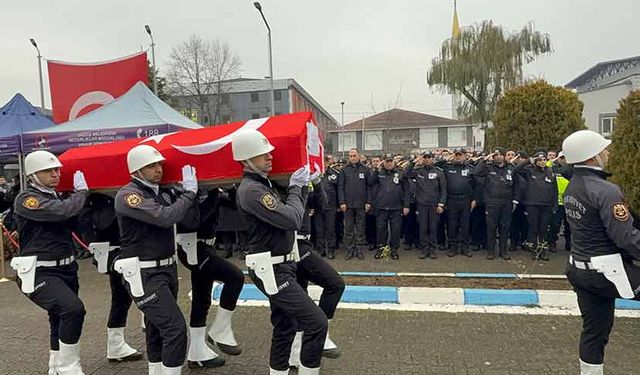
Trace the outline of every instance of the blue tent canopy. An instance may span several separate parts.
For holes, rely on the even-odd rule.
[[[17,157],[21,150],[21,136],[24,132],[41,130],[53,126],[53,122],[41,113],[39,109],[35,107],[18,92],[7,104],[0,108],[0,158],[4,159]]]

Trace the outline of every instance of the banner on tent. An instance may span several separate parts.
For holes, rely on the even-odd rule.
[[[72,190],[72,174],[77,170],[82,170],[91,189],[116,189],[128,183],[131,178],[128,172],[126,159],[128,151],[139,144],[148,144],[158,149],[165,158],[163,183],[176,183],[182,179],[181,170],[184,165],[190,165],[196,168],[199,184],[223,184],[240,180],[242,173],[242,166],[232,158],[231,141],[234,133],[247,129],[255,129],[263,133],[274,146],[272,175],[275,177],[289,174],[307,163],[313,172],[317,163],[320,170],[324,170],[324,150],[318,129],[313,120],[311,112],[303,112],[241,122],[173,133],[155,135],[139,140],[131,140],[69,150],[60,156],[63,167],[60,190]]]
[[[148,67],[146,51],[116,60],[106,62],[83,64],[55,61],[51,60],[47,62],[48,66],[50,88],[54,122],[60,123],[72,120],[101,106],[109,103],[128,91],[136,82],[141,81],[148,84]]]

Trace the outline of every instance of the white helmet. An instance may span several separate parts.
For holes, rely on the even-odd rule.
[[[165,159],[159,151],[153,147],[148,145],[138,145],[130,150],[127,155],[127,161],[129,173],[133,173],[143,168],[144,167],[157,162],[165,161]]]
[[[606,139],[599,133],[589,130],[580,130],[569,135],[563,142],[563,146],[562,148],[565,159],[568,164],[574,164],[583,162],[596,156],[611,144],[611,140]]]
[[[25,174],[28,176],[33,174],[37,172],[53,168],[58,168],[62,167],[62,165],[58,158],[53,154],[47,151],[42,150],[38,150],[29,154],[25,157],[24,162]]]
[[[240,131],[232,136],[232,150],[234,161],[241,161],[248,160],[254,157],[268,153],[274,150],[275,148],[262,133],[257,130],[251,129]]]

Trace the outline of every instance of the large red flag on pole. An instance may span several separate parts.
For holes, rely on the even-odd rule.
[[[54,122],[59,123],[72,120],[112,101],[126,92],[138,81],[148,84],[148,65],[146,52],[143,52],[112,61],[93,63],[73,63],[49,60],[48,65],[49,78]]]

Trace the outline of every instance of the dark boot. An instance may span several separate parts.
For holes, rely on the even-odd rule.
[[[398,248],[392,248],[391,251],[391,259],[396,260],[400,259],[399,258]]]
[[[460,245],[459,248],[459,252],[464,255],[468,257],[472,257],[472,254],[468,246],[466,245]]]
[[[548,257],[549,248],[547,243],[543,242],[539,244],[540,250],[540,259],[544,261],[549,261],[549,255]]]
[[[352,249],[347,249],[347,253],[346,254],[345,259],[348,260],[352,259],[355,255],[355,251]]]
[[[553,243],[549,243],[548,247],[548,251],[552,253],[556,253],[557,251],[557,246],[555,242],[551,242]]]
[[[360,260],[364,260],[365,258],[363,252],[361,248],[357,248],[355,251],[355,256]]]
[[[453,245],[450,249],[447,255],[449,257],[453,257],[457,255],[458,254],[458,250],[457,246]]]
[[[517,249],[515,241],[511,241],[510,244],[508,251],[511,252],[515,252]]]
[[[437,259],[436,251],[435,247],[430,247],[428,251],[430,259]]]
[[[429,249],[427,248],[423,248],[422,250],[421,248],[421,253],[419,257],[419,259],[426,259],[429,255]]]
[[[335,249],[331,248],[329,250],[328,249],[327,258],[331,260],[335,259]]]

